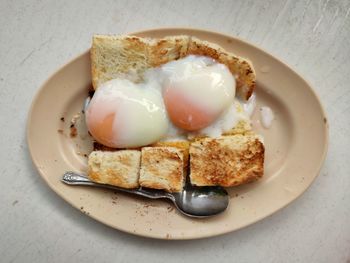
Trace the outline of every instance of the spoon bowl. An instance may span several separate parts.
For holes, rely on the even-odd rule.
[[[225,189],[221,187],[216,187],[208,186],[204,187],[186,186],[182,192],[176,193],[172,193],[175,199],[174,203],[181,212],[190,216],[202,217],[206,217],[218,214],[222,212],[227,208],[229,201],[228,195]]]

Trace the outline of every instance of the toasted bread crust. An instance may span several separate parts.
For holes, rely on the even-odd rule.
[[[184,170],[186,171],[187,168],[189,163],[189,154],[190,142],[188,141],[159,141],[149,146],[154,147],[173,147],[178,149],[182,151],[183,155]]]
[[[89,155],[88,162],[88,176],[92,181],[100,183],[113,185],[125,188],[135,188],[139,187],[139,182],[140,156],[140,151],[130,150],[124,150],[122,151],[111,152],[103,151],[94,151]]]
[[[176,60],[182,58],[186,56],[190,38],[189,36],[176,36],[172,37],[167,37],[163,39],[155,40],[153,44],[150,44],[148,48],[148,55],[151,67],[157,67],[170,61]]]
[[[199,55],[211,57],[221,63],[225,64],[236,78],[237,93],[244,99],[248,99],[251,95],[255,88],[256,75],[253,67],[250,61],[228,52],[218,45],[189,36],[172,36],[161,39],[140,38],[133,36],[117,36],[95,35],[93,38],[91,52],[91,60],[92,82],[94,89],[104,82],[117,77],[122,73],[134,72],[137,77],[135,81],[140,81],[145,70],[152,67],[157,67],[165,63],[190,55]]]
[[[242,135],[238,134],[233,136],[225,136],[215,139],[211,138],[201,139],[192,143],[190,149],[190,167],[191,171],[190,175],[191,183],[198,186],[217,185],[227,187],[234,186],[254,181],[261,177],[262,177],[264,168],[264,145],[257,136],[253,134],[247,135]]]
[[[161,189],[165,190],[169,192],[178,192],[182,190],[184,184],[185,178],[183,150],[173,147],[145,147],[142,149],[141,166],[139,182],[141,186],[156,189]]]

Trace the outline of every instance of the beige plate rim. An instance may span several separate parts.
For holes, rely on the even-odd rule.
[[[324,126],[325,137],[323,142],[324,146],[324,150],[315,167],[316,172],[313,176],[312,180],[296,195],[282,206],[280,206],[272,212],[262,215],[254,220],[240,226],[240,227],[232,229],[226,229],[222,231],[203,233],[197,235],[180,237],[179,236],[173,237],[168,237],[157,235],[159,234],[133,232],[129,229],[124,229],[120,228],[116,225],[105,222],[102,222],[103,223],[113,228],[135,235],[160,239],[179,239],[183,240],[190,239],[197,239],[210,237],[224,234],[241,229],[247,226],[255,223],[273,214],[287,206],[303,194],[310,186],[319,174],[327,154],[329,142],[329,129],[328,124]],[[326,120],[327,117],[323,106],[318,95],[316,93],[308,81],[293,68],[265,50],[259,47],[239,38],[215,31],[185,27],[178,28],[176,27],[167,27],[163,28],[157,28],[144,30],[132,33],[129,35],[149,34],[149,33],[169,31],[169,32],[178,31],[182,31],[212,34],[229,39],[233,39],[247,46],[257,49],[265,55],[270,57],[286,67],[301,78],[309,89],[319,105],[320,109],[320,113]],[[63,65],[50,75],[50,76],[40,87],[33,98],[30,108],[26,125],[26,138],[29,149],[30,156],[40,175],[52,190],[71,205],[76,208],[79,209],[76,205],[72,204],[66,196],[61,194],[58,190],[48,179],[43,171],[38,168],[39,159],[34,155],[33,148],[33,142],[30,137],[31,124],[33,115],[33,110],[43,90],[45,90],[46,86],[55,75],[63,70],[67,66],[73,62],[86,55],[89,50],[87,50]],[[89,214],[89,216],[101,222],[100,219],[93,214]]]

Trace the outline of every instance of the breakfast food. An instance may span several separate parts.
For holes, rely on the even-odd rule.
[[[113,185],[125,188],[135,188],[139,187],[139,181],[140,159],[141,155],[140,151],[134,150],[122,150],[113,152],[105,151],[94,151],[89,155],[88,162],[88,175],[91,180],[100,183]]]
[[[91,180],[120,186],[124,184],[130,188],[139,186],[165,190],[171,192],[181,191],[188,173],[192,184],[200,186],[217,185],[228,187],[250,182],[263,176],[264,148],[261,138],[252,131],[248,112],[242,105],[242,101],[255,101],[254,91],[255,87],[255,72],[250,62],[231,53],[214,44],[189,36],[173,36],[162,39],[141,38],[132,36],[105,36],[99,35],[93,37],[91,53],[92,82],[95,93],[86,111],[86,121],[89,131],[97,142],[100,150],[89,156],[89,176]],[[133,163],[132,182],[125,183],[128,176],[121,178],[117,167],[125,165],[118,159],[109,159],[117,153],[129,152],[137,152],[139,156],[138,173],[136,162]],[[107,170],[113,161],[114,165],[113,170]],[[92,161],[98,157],[98,162]],[[112,176],[107,173],[117,174]]]
[[[164,64],[157,68],[148,69],[144,72],[143,81],[139,83],[135,83],[126,76],[108,81],[100,85],[91,101],[86,113],[86,121],[90,132],[97,141],[106,146],[118,148],[141,147],[170,137],[169,132],[175,132],[179,134],[189,132],[194,132],[198,135],[208,135],[214,126],[221,133],[234,127],[236,122],[247,118],[237,112],[240,102],[234,101],[235,91],[235,82],[234,78],[226,66],[208,57],[199,57],[190,55],[184,58]],[[226,127],[221,127],[224,123]]]
[[[139,182],[141,187],[145,187],[157,189],[163,189],[170,192],[180,192],[183,188],[185,181],[186,171],[184,167],[184,155],[183,150],[175,147],[143,147],[142,150],[140,177]]]
[[[173,147],[178,149],[181,150],[181,151],[183,155],[184,169],[188,169],[187,168],[189,165],[189,151],[190,141],[180,140],[178,141],[162,141],[156,142],[156,143],[149,146],[153,147]]]
[[[198,186],[203,186],[218,185],[226,187],[238,185],[256,180],[263,176],[264,147],[261,138],[254,134],[243,135],[239,134],[238,135],[228,136],[223,136],[217,139],[209,138],[204,138],[191,143],[190,150],[190,168],[191,172],[190,175],[191,183]]]
[[[168,121],[160,92],[152,86],[159,85],[156,83],[145,86],[135,84],[129,80],[121,79],[114,79],[103,84],[95,93],[86,112],[86,122],[89,130],[92,135],[97,141],[106,146],[119,148],[132,147],[136,147],[150,144],[155,142],[162,138],[167,131],[168,125]]]
[[[231,53],[226,51],[218,45],[204,41],[192,36],[172,36],[159,39],[142,38],[134,36],[119,36],[93,35],[91,53],[92,83],[95,90],[103,83],[109,80],[120,77],[122,75],[133,73],[135,81],[141,81],[145,71],[150,68],[155,68],[168,62],[180,59],[190,55],[204,56],[209,57],[220,63],[225,65],[236,78],[237,86],[237,91],[242,98],[247,99],[251,96],[255,88],[255,84],[256,75],[250,61],[244,58],[239,57]]]

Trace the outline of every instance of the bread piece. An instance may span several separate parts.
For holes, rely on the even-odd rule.
[[[153,39],[153,41],[150,41],[150,44],[148,48],[148,56],[151,67],[157,67],[170,61],[176,60],[184,57],[187,55],[187,51],[190,40],[190,36],[177,35],[179,36],[172,36],[166,37],[162,39]]]
[[[184,159],[183,154],[183,150],[173,147],[142,147],[141,164],[140,177],[139,182],[141,186],[146,187],[157,189],[161,189],[165,190],[169,192],[178,192],[182,190],[185,182]]]
[[[136,76],[141,76],[146,69],[150,67],[147,50],[148,46],[147,42],[141,38],[129,36],[103,36],[95,35],[93,37],[91,50],[90,54],[91,56],[92,84],[95,90],[100,84],[117,77],[124,73],[129,73],[133,72]]]
[[[183,155],[184,169],[186,172],[189,162],[188,164],[189,158],[189,152],[190,142],[188,141],[159,141],[149,146],[154,147],[173,147],[178,149],[182,151]]]
[[[201,55],[211,57],[221,63],[225,64],[236,78],[237,88],[237,92],[243,99],[248,99],[255,88],[256,75],[252,65],[249,60],[240,57],[226,51],[218,45],[189,36],[171,36],[160,39],[143,38],[132,36],[118,36],[96,35],[92,39],[91,55],[92,83],[95,90],[101,84],[111,79],[127,74],[136,82],[141,81],[145,70],[152,67],[157,67],[165,63],[190,55]]]
[[[106,151],[94,151],[89,155],[88,162],[88,176],[92,181],[105,184],[108,184],[125,188],[135,188],[139,187],[139,179],[140,161],[141,155],[140,151],[134,150],[123,150],[119,151],[112,152]]]
[[[234,186],[250,182],[262,177],[264,168],[264,146],[259,137],[254,134],[247,134],[245,135],[239,134],[231,136],[223,136],[216,139],[212,138],[206,138],[193,142],[190,147],[190,167],[191,171],[190,175],[191,183],[198,186],[219,185],[225,187]]]
[[[94,35],[92,41],[91,54],[92,84],[95,90],[96,90],[99,85],[107,81],[121,76],[125,77],[125,74],[136,82],[142,81],[144,71],[149,68],[156,67],[169,61],[175,60],[186,55],[189,40],[189,36],[183,36],[169,37],[159,40],[147,38],[141,38],[133,36],[122,36]]]

